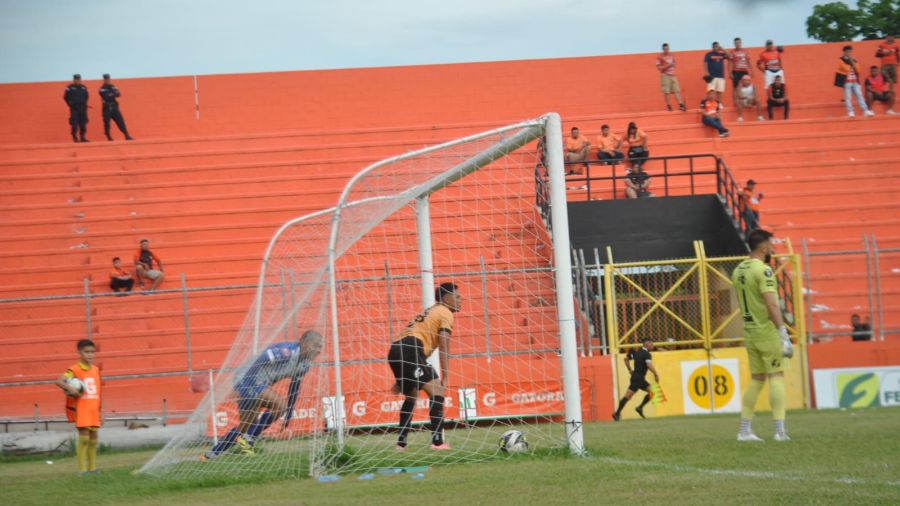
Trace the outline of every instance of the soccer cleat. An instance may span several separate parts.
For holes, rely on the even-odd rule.
[[[865,116],[870,117],[875,116],[875,114],[873,111],[869,110],[868,110],[864,112],[864,114]]]
[[[751,432],[743,433],[739,432],[737,436],[737,442],[764,442],[763,438],[760,438]]]
[[[646,418],[643,412],[643,408],[639,406],[635,408],[635,410],[642,419],[644,419]]]
[[[240,449],[240,453],[243,455],[254,455],[255,453],[252,445],[241,436],[238,436],[236,441]]]
[[[620,416],[618,413],[614,412],[612,415],[612,419],[615,421],[619,421],[620,420]]]
[[[399,452],[405,451],[406,450],[406,446],[403,446],[399,444],[398,443],[395,447],[395,450]]]
[[[784,432],[776,432],[774,435],[773,439],[776,441],[782,442],[786,441],[790,441],[792,439]]]
[[[447,450],[451,450],[451,449],[450,445],[446,442],[444,442],[439,445],[432,443],[431,448],[432,450],[443,451]]]
[[[199,461],[204,462],[214,459],[219,456],[219,454],[212,451],[207,451],[198,458]]]

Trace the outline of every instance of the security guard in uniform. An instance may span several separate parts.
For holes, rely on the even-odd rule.
[[[87,87],[81,83],[81,78],[80,74],[74,74],[73,78],[73,82],[66,87],[64,95],[64,100],[69,107],[70,113],[69,121],[71,128],[71,134],[74,142],[89,142],[86,138],[86,127],[88,120],[87,114],[89,93]]]
[[[118,128],[125,136],[126,140],[134,140],[129,134],[122,115],[119,109],[117,99],[121,94],[117,87],[111,83],[109,74],[103,74],[103,84],[99,91],[102,101],[102,109],[104,129],[105,134],[108,140],[113,140],[110,134],[110,120],[114,120]]]

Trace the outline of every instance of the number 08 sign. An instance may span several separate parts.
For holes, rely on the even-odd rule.
[[[684,409],[685,414],[693,414],[733,412],[739,412],[741,408],[740,373],[738,359],[718,359],[681,362],[681,372],[683,389]]]

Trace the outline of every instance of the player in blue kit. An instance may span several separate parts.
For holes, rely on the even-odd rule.
[[[237,444],[244,455],[252,455],[254,442],[264,430],[281,417],[285,417],[285,425],[289,421],[300,390],[301,382],[315,358],[322,351],[323,339],[319,333],[310,330],[304,333],[298,342],[279,342],[268,346],[243,369],[235,374],[235,390],[238,395],[239,423],[233,428],[209,451],[204,454],[203,460],[217,457]],[[275,384],[286,378],[290,378],[286,402],[273,388]]]

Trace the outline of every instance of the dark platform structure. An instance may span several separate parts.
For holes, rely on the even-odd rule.
[[[602,201],[568,202],[570,243],[574,249],[583,249],[586,257],[593,258],[593,249],[598,248],[601,260],[606,261],[606,247],[611,246],[615,262],[628,262],[688,258],[695,258],[693,241],[702,240],[708,257],[738,256],[747,254],[747,249],[741,235],[718,195],[701,195]]]

